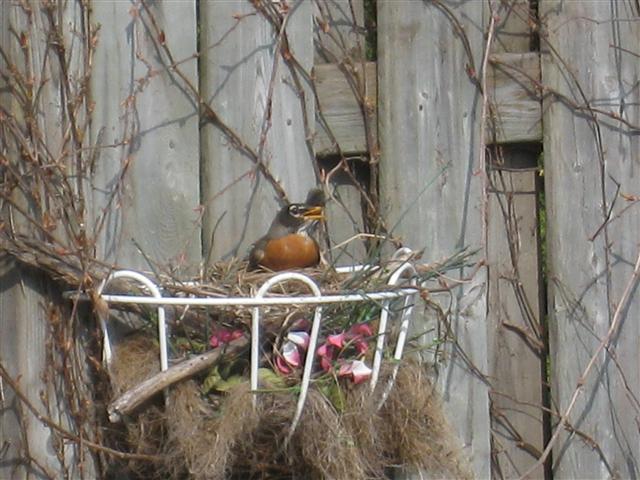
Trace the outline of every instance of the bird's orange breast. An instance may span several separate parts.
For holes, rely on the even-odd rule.
[[[303,268],[317,265],[319,261],[319,249],[317,243],[310,237],[306,235],[295,234],[291,234],[275,239],[269,240],[265,246],[264,251],[264,255],[259,263],[263,266],[275,271],[296,268]]]

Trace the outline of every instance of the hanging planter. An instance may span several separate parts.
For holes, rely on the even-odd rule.
[[[392,271],[365,266],[350,275],[377,279],[373,282],[353,281],[351,290],[326,293],[322,281],[294,271],[268,277],[251,296],[224,296],[168,295],[148,277],[133,271],[115,271],[101,285],[97,294],[111,307],[121,304],[154,307],[157,340],[139,337],[112,346],[106,316],[101,316],[104,344],[104,359],[118,395],[107,408],[111,422],[126,421],[137,452],[163,452],[164,461],[155,467],[158,473],[193,476],[197,478],[293,477],[358,478],[382,477],[390,466],[420,468],[439,475],[470,477],[446,424],[439,401],[421,364],[402,360],[418,291],[415,266],[395,255]],[[142,286],[143,294],[108,294],[110,283],[126,277]],[[136,379],[136,369],[155,364],[157,373],[146,372]],[[168,323],[167,308],[180,308],[180,317]],[[200,311],[196,322],[186,319],[188,311]],[[202,291],[202,285],[191,284],[192,291]],[[377,284],[376,290],[362,287]]]

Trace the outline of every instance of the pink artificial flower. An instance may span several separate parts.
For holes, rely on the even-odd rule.
[[[328,336],[326,342],[329,345],[331,345],[341,350],[344,346],[346,338],[346,335],[343,331],[342,333]]]
[[[293,369],[299,367],[302,362],[302,358],[299,349],[293,341],[285,341],[281,354],[277,355],[275,359],[276,368],[283,374],[287,374],[292,373]]]
[[[287,339],[305,352],[308,349],[310,341],[309,333],[305,331],[290,331],[287,335]]]
[[[306,332],[310,331],[312,325],[310,321],[308,319],[304,318],[300,318],[296,320],[295,320],[290,329],[292,331],[306,331]]]
[[[346,333],[346,338],[350,344],[354,346],[360,356],[364,354],[368,351],[369,344],[368,346],[367,338],[372,336],[372,332],[371,327],[367,324],[363,323],[353,325]]]
[[[332,371],[332,366],[340,351],[345,348],[352,345],[356,350],[359,356],[364,355],[369,349],[367,338],[372,336],[372,331],[370,325],[364,324],[356,324],[350,327],[348,331],[327,336],[326,342],[317,349],[316,354],[320,359],[320,365],[325,372]]]
[[[215,348],[228,343],[234,340],[243,336],[243,331],[239,329],[232,330],[225,328],[221,328],[216,331],[213,334],[210,338],[209,342],[212,347]]]
[[[303,359],[302,353],[307,351],[309,344],[309,334],[304,331],[297,331],[293,332],[289,332],[287,336],[287,340],[283,345],[281,354],[276,355],[275,362],[276,369],[283,374],[288,374],[292,373],[293,369],[300,367]]]
[[[343,376],[350,377],[354,384],[359,384],[367,380],[371,375],[372,371],[363,361],[359,360],[355,360],[343,363],[340,367],[338,374],[338,376]]]
[[[336,351],[336,347],[326,342],[318,348],[316,354],[320,359],[320,364],[322,368],[325,372],[330,372],[332,369],[332,365]]]
[[[368,344],[364,339],[360,337],[361,338],[356,338],[352,340],[352,342],[358,353],[358,354],[362,355],[366,353],[368,350],[369,345]]]
[[[282,357],[290,366],[295,367],[299,367],[301,363],[301,356],[298,348],[292,341],[288,341],[284,343],[282,351]]]
[[[280,355],[277,355],[275,359],[275,365],[277,370],[281,373],[285,375],[291,374],[293,370],[287,363]]]
[[[369,337],[373,335],[370,325],[366,323],[359,324],[355,324],[348,330],[348,334],[354,336],[358,336]]]

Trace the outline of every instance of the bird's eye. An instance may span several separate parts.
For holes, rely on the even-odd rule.
[[[300,217],[302,214],[301,208],[297,205],[290,205],[289,208],[289,213],[294,217]]]

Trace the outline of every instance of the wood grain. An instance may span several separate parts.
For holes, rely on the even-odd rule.
[[[425,262],[445,258],[463,245],[484,250],[483,203],[483,175],[477,175],[480,144],[479,134],[480,94],[464,68],[472,62],[477,65],[483,55],[482,5],[473,1],[448,7],[464,26],[469,41],[471,60],[448,14],[434,3],[398,1],[378,3],[378,53],[379,131],[381,150],[381,200],[386,207],[387,220],[395,235],[402,237],[406,245],[417,250],[425,247]],[[446,364],[442,366],[439,380],[449,417],[458,432],[478,478],[490,478],[489,404],[487,387],[471,369],[486,373],[488,369],[486,308],[487,278],[483,267],[472,280],[455,292],[450,336],[455,337],[459,348],[449,345]],[[422,324],[417,330],[424,331],[429,327]],[[473,366],[470,370],[465,363],[465,357]]]
[[[331,0],[326,2],[314,2],[316,14],[315,29],[316,64],[313,71],[319,106],[316,118],[316,129],[314,139],[314,149],[319,157],[334,156],[321,162],[321,168],[329,172],[339,160],[338,153],[355,159],[349,165],[354,175],[349,175],[343,171],[337,172],[329,178],[332,200],[327,204],[327,228],[330,250],[324,256],[335,265],[352,265],[366,261],[366,244],[360,236],[364,231],[363,212],[361,194],[362,171],[366,171],[369,157],[365,117],[361,103],[363,98],[371,106],[376,106],[377,82],[376,66],[374,62],[365,62],[364,33],[364,5],[362,0]],[[377,130],[376,114],[370,115],[369,128]]]
[[[317,90],[320,107],[328,125],[343,154],[347,155],[367,152],[368,149],[362,108],[353,89],[358,87],[348,80],[348,76],[353,76],[367,83],[368,101],[372,106],[377,103],[376,62],[366,62],[364,73],[358,64],[352,73],[344,73],[346,67],[333,64],[322,64],[314,67],[315,83]],[[323,124],[318,121],[314,141],[315,149],[318,155],[326,154],[335,152],[333,141]],[[375,129],[377,124],[371,125]]]
[[[544,107],[545,189],[547,197],[550,337],[552,353],[552,393],[560,414],[564,411],[579,381],[584,389],[568,422],[582,433],[578,436],[564,430],[553,452],[555,476],[565,478],[611,477],[636,478],[640,476],[640,432],[637,425],[640,384],[638,339],[640,335],[640,302],[637,293],[624,313],[620,328],[608,353],[598,356],[595,371],[585,380],[581,375],[608,330],[625,286],[631,277],[639,246],[640,218],[625,194],[638,195],[639,154],[637,132],[603,117],[596,123],[588,110],[577,110],[571,105],[599,107],[621,114],[622,118],[636,125],[640,124],[640,93],[635,86],[640,76],[640,66],[636,54],[640,40],[640,26],[637,21],[638,12],[619,2],[559,2],[540,1],[541,16],[546,19],[546,35],[542,47],[545,54],[542,72],[545,86],[566,97],[568,102],[554,95],[546,96]]]
[[[541,148],[528,148],[518,143],[540,143],[542,139],[542,110],[540,90],[540,51],[530,51],[534,43],[531,5],[528,0],[514,0],[492,5],[498,17],[488,73],[488,92],[491,104],[491,119],[486,139],[488,144],[503,144],[492,150],[488,215],[487,262],[489,266],[488,318],[490,329],[488,339],[489,371],[491,380],[492,478],[518,478],[536,462],[536,452],[542,452],[544,445],[543,384],[545,380],[546,350],[540,301],[545,287],[540,276],[538,225],[538,155]],[[540,466],[529,478],[544,478],[544,467]],[[489,4],[485,3],[485,14],[489,15]]]
[[[199,188],[199,147],[198,110],[192,96],[167,68],[166,59],[157,48],[147,15],[140,5],[133,7],[129,2],[97,2],[92,7],[93,21],[101,25],[99,41],[95,55],[91,87],[96,101],[92,126],[93,141],[101,140],[103,144],[116,145],[126,140],[126,146],[100,149],[94,178],[95,192],[92,214],[97,218],[114,190],[118,190],[99,243],[98,257],[132,268],[150,269],[147,257],[153,262],[180,267],[179,272],[198,265],[200,258],[200,226],[198,222]],[[194,2],[155,2],[147,4],[176,59],[187,59],[196,52],[196,15]],[[180,64],[181,69],[197,87],[197,65],[195,58]],[[126,167],[128,171],[123,183],[117,185],[121,169]]]
[[[545,359],[545,337],[542,324],[540,298],[542,285],[539,266],[537,199],[537,153],[515,148],[504,152],[504,164],[495,168],[491,175],[491,185],[489,197],[488,249],[489,275],[489,314],[487,318],[490,328],[488,348],[490,376],[492,380],[492,420],[495,478],[518,478],[537,460],[532,453],[543,451],[543,390]],[[544,478],[543,468],[539,468],[530,478]]]
[[[532,36],[535,18],[530,0],[508,0],[508,1],[492,4],[498,19],[495,34],[495,40],[492,46],[492,52],[497,53],[522,53],[530,51],[532,46]],[[485,2],[485,16],[490,14],[488,4]]]
[[[528,53],[509,53],[493,54],[490,59],[491,67],[488,80],[492,111],[492,128],[487,131],[487,143],[505,143],[542,142],[542,107],[540,91],[540,52],[530,52]]]
[[[4,59],[0,55],[0,107],[25,125],[23,134],[27,142],[44,142],[48,153],[71,174],[76,172],[69,152],[70,146],[63,141],[70,125],[65,110],[65,98],[62,92],[62,74],[49,32],[49,21],[39,1],[26,6],[11,2],[0,2],[0,45],[23,80],[18,92],[28,84],[37,94],[19,105],[4,82],[15,82]],[[70,428],[69,419],[64,409],[66,396],[57,379],[42,380],[52,373],[47,345],[51,340],[51,327],[45,306],[53,304],[52,282],[40,272],[23,268],[7,256],[0,244],[0,360],[9,375],[16,381],[25,399],[42,409],[44,397],[50,409],[47,413],[63,428]],[[79,476],[81,471],[88,476],[95,475],[93,458],[88,451],[74,443],[64,443],[20,401],[19,397],[7,384],[0,381],[0,478],[14,478]],[[68,74],[71,78],[80,78],[84,73],[78,61],[84,53],[83,46],[72,40],[70,32],[73,28],[82,33],[80,8],[70,1],[59,9],[55,19],[62,27],[64,48],[74,49],[66,55]],[[12,165],[25,172],[38,167],[27,165],[5,127],[3,119],[0,129],[1,156],[7,155]],[[33,234],[32,225],[3,201],[0,210],[0,222],[28,235]],[[29,213],[46,211],[46,193],[28,200],[22,195],[14,195],[13,199]],[[1,189],[8,191],[3,171],[0,175]],[[21,35],[27,44],[24,49],[19,43]],[[62,236],[62,228],[57,228],[55,234]],[[43,164],[52,160],[43,158]]]
[[[314,37],[315,51],[314,62],[316,66],[327,63],[334,64],[351,61],[359,62],[363,59],[364,51],[364,0],[323,0],[313,2],[314,26]]]

